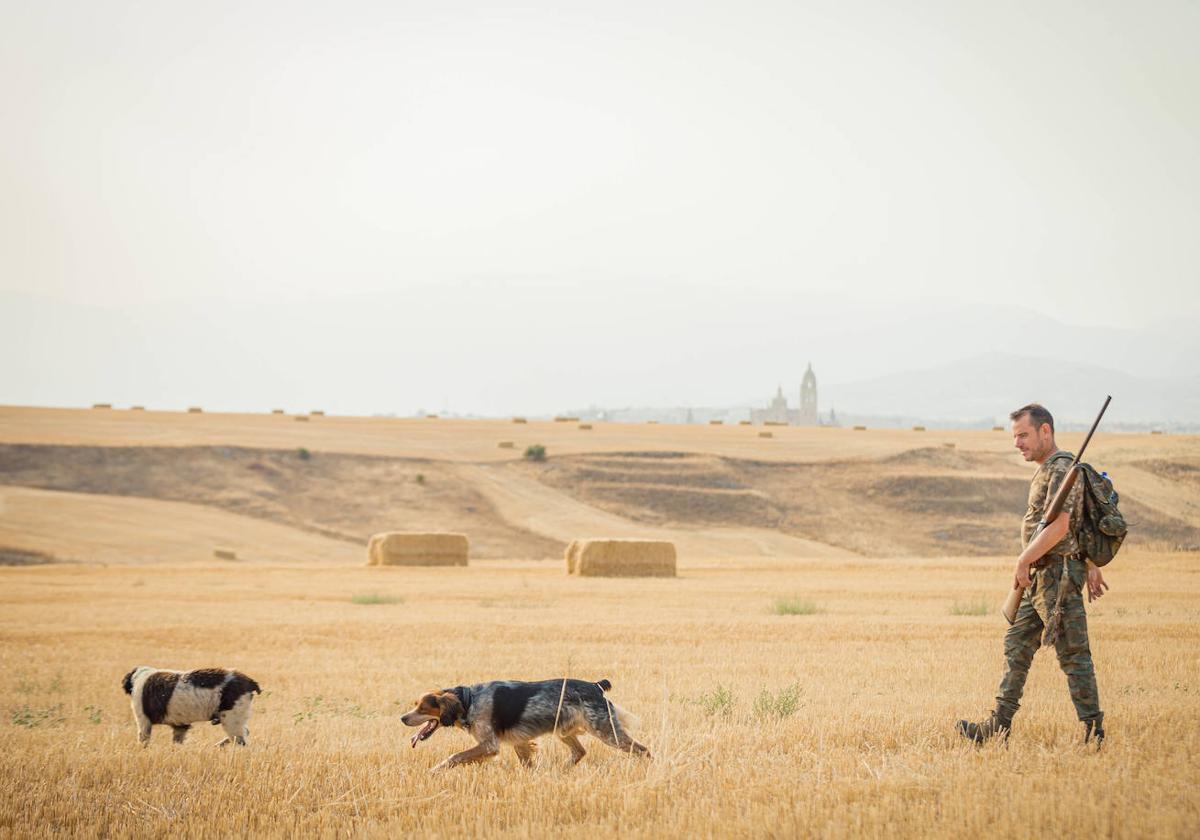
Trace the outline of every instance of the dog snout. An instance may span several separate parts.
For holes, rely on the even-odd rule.
[[[431,716],[415,711],[411,711],[401,716],[401,722],[408,726],[418,726],[432,719]]]

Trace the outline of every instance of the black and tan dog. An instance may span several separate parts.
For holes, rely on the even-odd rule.
[[[536,748],[535,738],[555,733],[572,751],[573,762],[577,763],[586,753],[577,736],[587,733],[616,749],[649,758],[649,750],[626,732],[630,716],[604,696],[612,684],[606,679],[594,682],[571,679],[555,679],[535,682],[496,681],[445,689],[422,696],[401,719],[405,725],[422,728],[412,737],[412,747],[431,736],[440,727],[462,727],[478,741],[476,746],[450,756],[433,769],[441,769],[491,758],[497,754],[501,743],[511,744],[522,764],[531,765]]]

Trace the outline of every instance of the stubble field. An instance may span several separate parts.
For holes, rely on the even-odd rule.
[[[683,554],[677,580],[567,579],[558,563],[542,560],[478,560],[466,569],[365,569],[340,556],[322,560],[315,541],[301,561],[217,563],[170,551],[129,564],[105,560],[0,568],[0,836],[179,836],[547,836],[590,831],[641,837],[1194,836],[1200,831],[1200,664],[1200,573],[1195,554],[1133,543],[1108,572],[1112,592],[1088,611],[1108,741],[1101,753],[1086,750],[1052,651],[1038,654],[1011,742],[977,749],[957,742],[951,724],[989,709],[1001,671],[1002,620],[997,614],[1012,560],[1003,556],[867,557],[838,552],[783,553],[801,543],[767,543],[759,555]],[[433,764],[472,743],[462,731],[440,731],[414,750],[398,717],[425,690],[496,678],[538,679],[565,676],[613,681],[612,699],[641,718],[637,733],[655,757],[641,762],[587,740],[588,756],[571,768],[566,748],[547,737],[533,769],[523,769],[509,749],[490,763],[433,774]],[[218,729],[198,725],[180,748],[158,727],[148,749],[140,749],[120,677],[137,663],[176,668],[222,665],[242,669],[261,682],[248,748],[217,750]],[[53,536],[36,516],[0,514],[5,539],[44,547]],[[84,508],[62,493],[63,514],[78,511],[113,521],[110,507]],[[223,526],[180,517],[195,535]],[[712,532],[713,545],[739,545],[728,531]],[[754,545],[758,533],[747,529],[737,538]],[[596,523],[613,524],[612,514],[596,511]],[[78,545],[88,530],[71,524]]]

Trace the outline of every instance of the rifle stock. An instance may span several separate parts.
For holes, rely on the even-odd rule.
[[[1108,395],[1073,461],[1070,468],[1049,507],[1044,513],[1042,518],[1030,539],[1030,543],[1051,523],[1058,518],[1078,477],[1078,465],[1112,398]],[[1014,580],[1014,584],[1004,602],[1001,612],[1011,626],[1014,622],[1025,588],[1017,585]]]

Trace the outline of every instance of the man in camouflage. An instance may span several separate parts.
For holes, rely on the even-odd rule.
[[[1090,651],[1082,592],[1086,584],[1089,601],[1099,598],[1107,587],[1099,568],[1080,554],[1077,531],[1083,515],[1083,481],[1076,481],[1060,516],[1035,537],[1037,526],[1069,470],[1073,457],[1055,445],[1053,418],[1044,407],[1032,403],[1010,414],[1015,445],[1026,460],[1040,464],[1032,480],[1022,528],[1023,549],[1016,566],[1013,584],[1027,587],[1014,620],[1004,639],[1006,666],[992,715],[980,722],[959,721],[956,727],[962,736],[979,744],[996,735],[1008,737],[1033,657],[1044,641],[1054,644],[1060,666],[1067,676],[1069,691],[1079,720],[1084,723],[1084,742],[1103,742],[1104,732],[1094,669]],[[1067,563],[1067,587],[1063,597],[1061,627],[1052,640],[1043,636],[1060,592],[1063,564]]]

